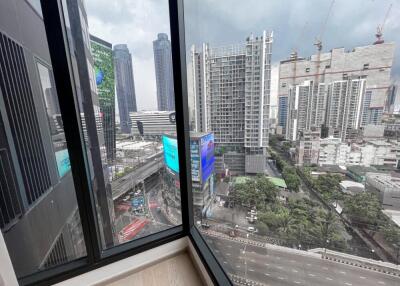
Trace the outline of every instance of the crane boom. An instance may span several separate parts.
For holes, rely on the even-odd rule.
[[[391,3],[389,6],[384,18],[382,24],[377,26],[377,31],[375,35],[377,39],[374,43],[375,44],[379,44],[384,43],[383,36],[383,32],[386,21],[389,15],[393,4]]]

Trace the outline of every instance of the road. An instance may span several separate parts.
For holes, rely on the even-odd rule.
[[[128,174],[123,177],[113,181],[111,185],[113,194],[113,201],[119,197],[125,193],[132,188],[132,182],[137,183],[144,180],[150,176],[158,171],[163,165],[163,157],[158,157],[146,163],[137,169]]]
[[[157,210],[158,207],[161,207],[161,202],[158,201],[158,191],[157,189],[153,189],[148,193],[147,198],[148,203],[149,207],[149,211],[151,215],[155,222],[167,225],[172,225],[162,212],[158,211]]]
[[[247,279],[260,282],[269,285],[283,286],[294,285],[319,286],[323,285],[332,286],[336,286],[340,285],[347,286],[378,286],[382,285],[391,286],[396,286],[400,285],[400,279],[393,276],[384,274],[377,272],[330,261],[319,258],[297,253],[262,247],[247,245],[245,253],[243,254],[245,244],[222,238],[218,238],[210,236],[205,236],[207,242],[224,268],[229,273],[244,277],[246,272],[245,261],[247,261]]]
[[[269,176],[277,177],[281,178],[281,174],[277,169],[273,162],[269,160],[267,160],[266,165],[266,171]]]

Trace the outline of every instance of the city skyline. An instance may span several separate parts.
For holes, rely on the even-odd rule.
[[[225,4],[205,1],[200,5],[195,2],[185,4],[186,28],[186,37],[187,55],[192,44],[199,46],[204,42],[209,43],[215,46],[237,43],[252,33],[255,35],[261,33],[263,29],[274,30],[275,43],[272,60],[272,65],[277,64],[281,60],[288,59],[294,46],[298,49],[299,56],[308,57],[315,53],[314,43],[326,16],[331,1],[296,1],[292,10],[280,1],[272,1],[261,7],[257,1],[236,2],[235,6],[241,6],[233,11],[223,9]],[[108,1],[91,1],[86,1],[88,9],[92,12],[88,15],[90,32],[112,43],[126,42],[132,53],[134,63],[141,72],[135,74],[137,94],[138,110],[157,110],[156,88],[152,42],[161,31],[169,36],[170,32],[168,22],[168,8],[167,1],[134,1],[129,5],[133,9],[123,9],[125,4],[116,3],[110,6]],[[333,48],[342,46],[347,50],[360,46],[368,45],[375,41],[376,26],[381,23],[391,1],[359,1],[351,2],[336,1],[326,28],[323,39],[323,51],[326,52]],[[384,38],[387,43],[395,40],[400,27],[396,20],[396,15],[400,9],[400,4],[395,1],[386,22]],[[400,78],[400,66],[399,49],[396,49],[393,72],[394,77]],[[146,23],[146,15],[157,15],[152,23]],[[146,12],[137,16],[132,12],[139,7]],[[231,33],[224,33],[219,26],[230,29]],[[134,37],[126,37],[126,29],[129,29]],[[241,11],[248,11],[252,7],[259,8],[246,14]],[[311,14],[314,10],[321,11],[316,17]],[[138,28],[146,25],[146,32]],[[192,26],[203,21],[204,25]],[[190,23],[187,19],[197,19]],[[119,18],[116,22],[109,19]],[[299,39],[299,33],[304,35]],[[348,9],[349,4],[354,8]]]

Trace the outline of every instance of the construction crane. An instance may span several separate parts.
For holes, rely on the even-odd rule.
[[[305,22],[299,34],[294,43],[291,54],[290,55],[290,59],[292,60],[293,64],[292,83],[293,86],[296,85],[296,72],[297,68],[298,50],[298,44],[301,39],[302,38],[305,31],[306,27],[308,24],[308,22]]]
[[[384,43],[383,36],[384,27],[389,14],[391,10],[393,4],[390,4],[388,9],[383,20],[382,24],[377,26],[377,31],[375,35],[377,39],[374,43],[375,44],[380,44]]]
[[[315,43],[314,44],[317,48],[317,56],[316,65],[317,63],[316,70],[316,76],[315,83],[318,84],[319,79],[320,63],[321,61],[320,60],[322,48],[322,40],[327,24],[328,20],[332,10],[335,0],[332,0],[326,17],[324,22],[322,26],[318,37],[317,38]]]

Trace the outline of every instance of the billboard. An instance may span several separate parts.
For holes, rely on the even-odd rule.
[[[213,174],[214,170],[214,164],[215,160],[214,153],[214,134],[209,134],[200,138],[200,140],[190,140],[191,173],[193,182],[204,182]],[[175,173],[179,173],[179,164],[177,142],[177,138],[171,138],[167,136],[163,135],[162,139],[164,152],[164,159],[165,165]]]
[[[177,139],[168,137],[164,135],[163,134],[162,139],[164,155],[164,161],[166,166],[176,173],[179,173],[179,161],[178,156]]]
[[[60,178],[64,176],[71,168],[69,156],[68,151],[67,149],[65,149],[55,152],[56,158],[57,167],[59,175]]]
[[[191,167],[192,181],[200,182],[200,158],[199,145],[199,141],[195,140],[191,140],[190,143],[190,149],[191,163]]]
[[[103,44],[100,39],[94,38],[96,37],[91,37],[91,50],[94,62],[94,66],[95,76],[98,94],[100,106],[101,110],[104,112],[105,107],[110,106],[114,108],[115,103],[114,94],[115,87],[114,69],[112,47],[113,46],[109,47]]]
[[[215,160],[214,153],[214,135],[211,133],[202,137],[201,138],[201,165],[202,181],[205,182],[210,176],[214,171],[214,164]]]

